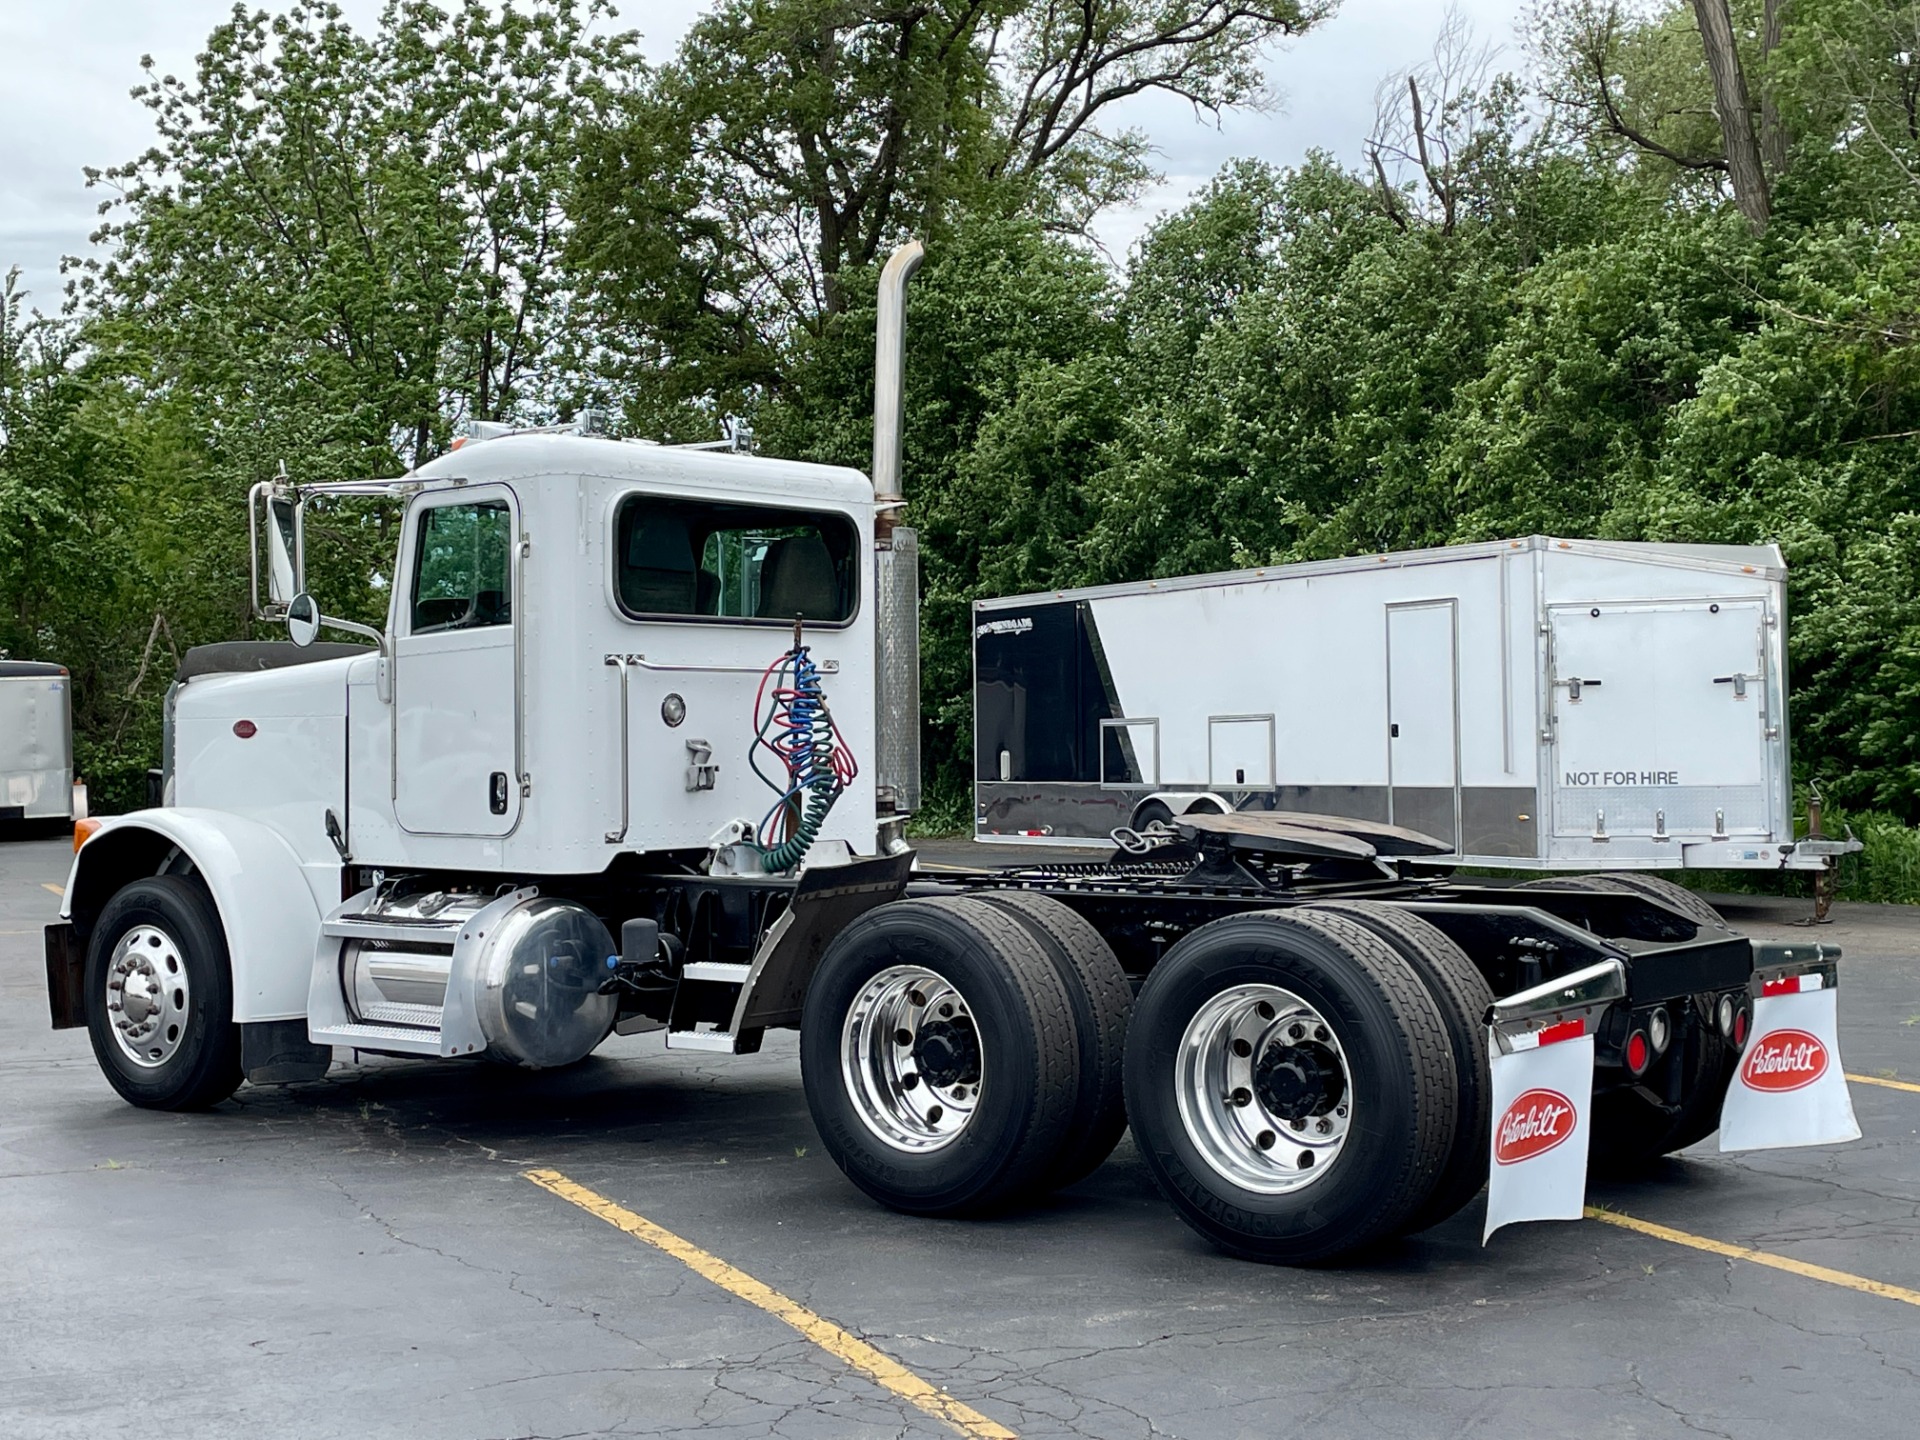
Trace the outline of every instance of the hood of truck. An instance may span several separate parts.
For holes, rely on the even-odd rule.
[[[220,810],[300,827],[323,826],[327,808],[343,814],[348,673],[355,659],[341,658],[259,672],[197,676],[179,688],[175,701],[173,803]]]

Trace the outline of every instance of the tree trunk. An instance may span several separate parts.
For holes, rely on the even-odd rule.
[[[1788,165],[1787,138],[1775,98],[1774,87],[1770,76],[1762,76],[1760,115],[1760,146],[1771,180],[1776,181],[1785,173]],[[1783,35],[1783,19],[1789,0],[1765,0],[1762,45],[1763,59],[1770,58],[1779,45]]]
[[[1691,0],[1715,90],[1715,109],[1721,127],[1735,202],[1756,235],[1764,233],[1770,214],[1770,199],[1749,97],[1739,60],[1727,0]]]

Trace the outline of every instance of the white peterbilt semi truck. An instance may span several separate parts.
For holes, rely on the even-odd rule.
[[[977,601],[975,606],[976,838],[989,842],[1082,844],[1188,812],[1301,811],[1357,816],[1415,829],[1445,842],[1448,860],[1478,867],[1575,870],[1718,869],[1824,870],[1858,841],[1794,836],[1785,669],[1786,569],[1777,547],[1610,542],[1534,537]]]
[[[918,245],[897,252],[883,273],[873,483],[850,470],[553,431],[486,434],[396,480],[255,487],[256,608],[285,620],[291,640],[190,652],[171,696],[164,805],[97,823],[81,842],[46,954],[53,1024],[86,1027],[105,1078],[133,1105],[174,1111],[215,1105],[240,1086],[316,1078],[339,1051],[563,1066],[614,1033],[657,1032],[666,1048],[748,1053],[769,1027],[799,1027],[803,1085],[825,1146],[852,1182],[887,1206],[934,1215],[999,1209],[1086,1176],[1131,1126],[1151,1172],[1183,1219],[1228,1251],[1267,1261],[1317,1261],[1433,1224],[1460,1209],[1500,1165],[1563,1141],[1564,1105],[1495,1115],[1490,1055],[1577,1031],[1591,1046],[1592,1095],[1582,1140],[1599,1159],[1636,1160],[1689,1144],[1713,1128],[1768,979],[1833,974],[1831,949],[1758,950],[1683,891],[1610,877],[1539,891],[1458,883],[1413,872],[1452,843],[1372,820],[1285,813],[1179,816],[1135,856],[964,873],[917,873],[902,827],[917,798],[917,598],[913,533],[898,525],[901,318]],[[390,610],[378,629],[327,619],[303,586],[304,510],[339,495],[386,497],[402,511]],[[316,645],[330,626],[367,644]]]

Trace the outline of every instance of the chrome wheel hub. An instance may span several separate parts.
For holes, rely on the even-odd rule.
[[[1310,1186],[1327,1173],[1341,1153],[1353,1119],[1351,1074],[1339,1041],[1323,1016],[1299,996],[1272,984],[1233,986],[1210,998],[1188,1022],[1177,1052],[1175,1078],[1177,1104],[1186,1134],[1208,1166],[1233,1185],[1261,1194],[1280,1194]]]
[[[191,997],[187,966],[176,942],[164,931],[152,925],[137,925],[126,932],[117,943],[107,965],[105,1003],[114,1038],[123,1054],[143,1069],[161,1066],[176,1053],[188,1029]]]
[[[854,998],[843,1024],[841,1058],[844,1087],[859,1118],[875,1136],[896,1150],[927,1154],[952,1144],[965,1129],[980,1099],[984,1061],[979,1036],[967,1003],[956,987],[933,971],[917,966],[892,966],[873,976]]]

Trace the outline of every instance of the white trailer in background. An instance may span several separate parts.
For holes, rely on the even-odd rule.
[[[1253,810],[1337,814],[1395,824],[1439,838],[1462,864],[1535,869],[1694,868],[1820,869],[1846,842],[1794,840],[1785,685],[1785,567],[1777,548],[1530,538],[980,601],[975,616],[977,838],[985,841],[1085,843],[1182,813]]]
[[[0,822],[68,819],[85,812],[73,778],[71,723],[71,682],[65,667],[52,663],[0,659]]]

